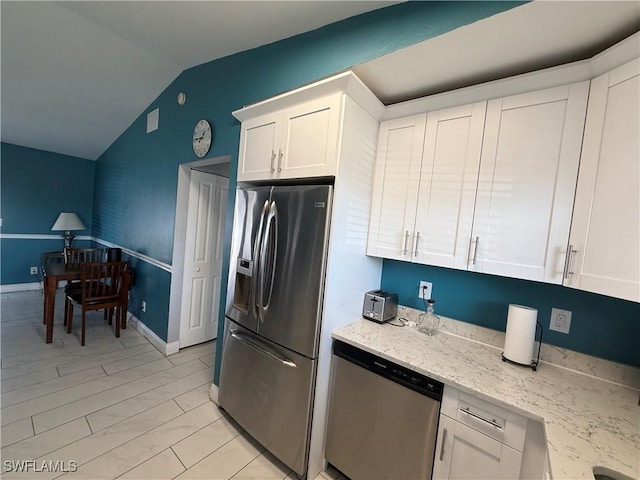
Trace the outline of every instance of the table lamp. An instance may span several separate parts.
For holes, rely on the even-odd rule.
[[[77,230],[86,230],[85,226],[79,218],[76,213],[66,212],[61,212],[51,229],[53,231],[64,231],[63,237],[65,241],[65,247],[70,247],[73,239],[75,235],[73,235],[72,231]]]

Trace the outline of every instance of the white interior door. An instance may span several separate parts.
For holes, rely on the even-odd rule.
[[[183,285],[180,328],[180,348],[211,340],[216,337],[217,331],[222,265],[222,257],[224,214],[228,190],[228,179],[199,171],[192,170],[191,174],[188,206]]]

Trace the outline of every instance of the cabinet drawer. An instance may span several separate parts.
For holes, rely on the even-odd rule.
[[[521,452],[523,451],[528,420],[523,416],[495,404],[460,391],[452,387],[445,386],[441,409],[441,413],[473,429]]]

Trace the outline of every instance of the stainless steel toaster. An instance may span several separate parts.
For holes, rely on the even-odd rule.
[[[397,313],[397,294],[381,290],[373,290],[366,293],[364,299],[362,316],[366,319],[381,323],[385,322],[394,318]]]

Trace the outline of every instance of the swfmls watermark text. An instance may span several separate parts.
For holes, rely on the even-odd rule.
[[[65,473],[73,472],[77,471],[78,466],[78,462],[74,460],[44,460],[40,461],[34,460],[3,460],[3,468],[4,472],[16,472],[20,473],[27,472],[42,472]]]

